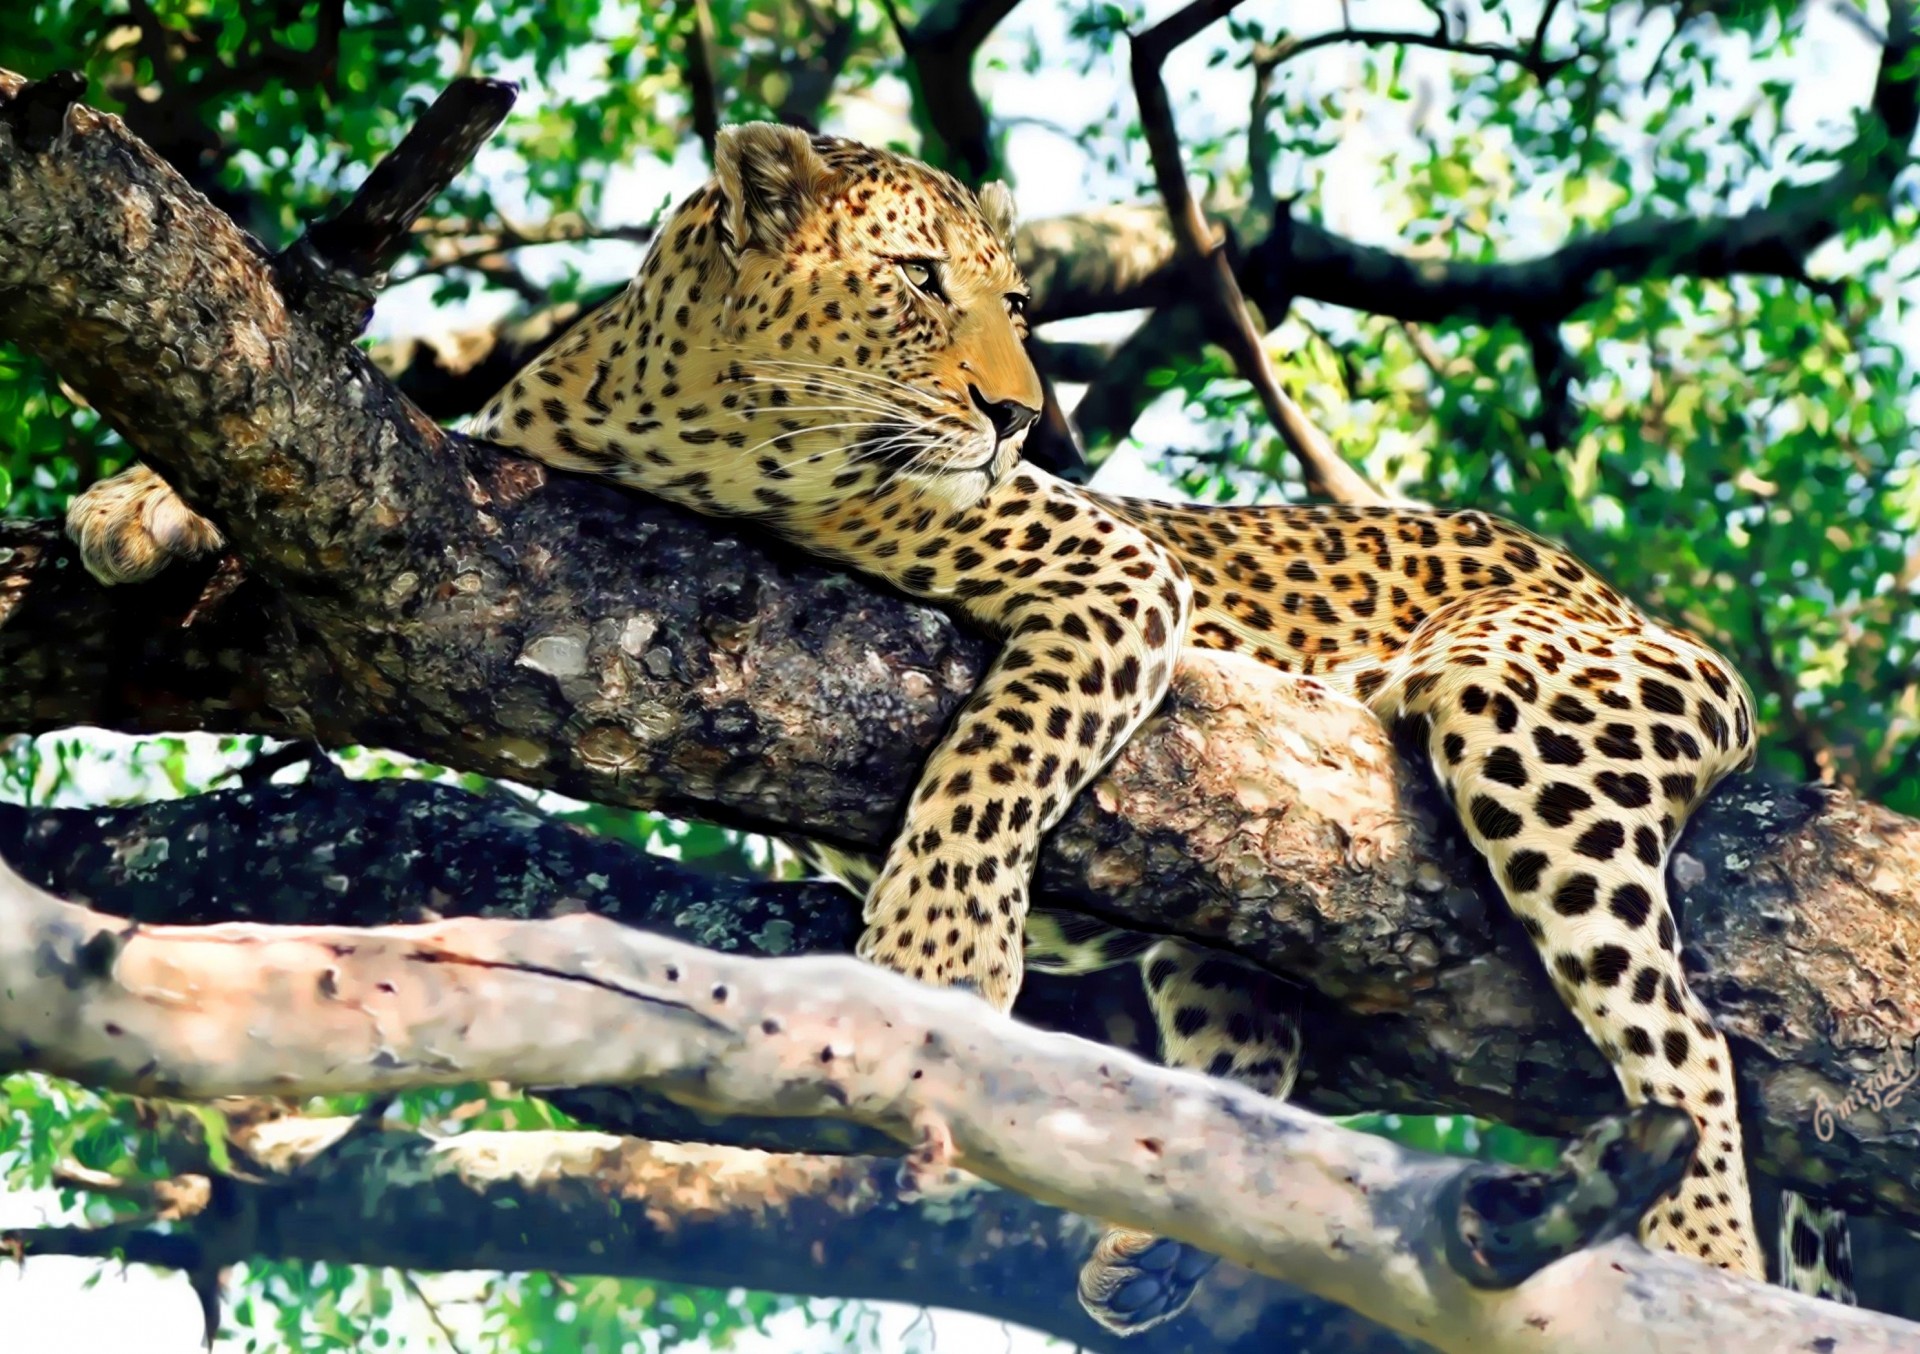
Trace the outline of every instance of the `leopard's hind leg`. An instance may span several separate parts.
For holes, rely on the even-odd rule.
[[[1665,880],[1666,861],[1681,825],[1718,777],[1751,761],[1754,734],[1747,695],[1722,662],[1700,643],[1639,617],[1586,617],[1501,589],[1491,589],[1450,602],[1416,633],[1371,703],[1384,719],[1417,723],[1442,785],[1543,960],[1554,986],[1613,1066],[1630,1101],[1672,1104],[1691,1114],[1700,1135],[1689,1177],[1642,1222],[1645,1242],[1757,1278],[1763,1277],[1762,1251],[1755,1237],[1728,1044],[1687,982]]]
[[[1297,1073],[1300,1045],[1296,990],[1272,975],[1236,959],[1179,940],[1156,941],[1139,959],[1160,1039],[1163,1063],[1232,1079],[1281,1099],[1290,1092]],[[1081,1269],[1078,1288],[1081,1304],[1099,1324],[1122,1335],[1136,1334],[1175,1317],[1186,1307],[1199,1281],[1217,1264],[1214,1256],[1184,1243],[1127,1228],[1109,1228]]]

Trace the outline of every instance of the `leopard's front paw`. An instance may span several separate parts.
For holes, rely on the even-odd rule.
[[[189,508],[157,473],[141,463],[97,483],[78,495],[68,509],[66,527],[87,570],[104,585],[139,583],[157,576],[173,558],[195,558],[222,549],[225,541],[215,526]]]
[[[855,949],[858,957],[929,984],[970,990],[1003,1013],[1011,1008],[1022,982],[1022,923],[1026,910],[1024,882],[989,858],[984,865],[963,856],[956,861],[931,857],[911,859],[902,869],[889,864],[869,896],[865,910],[866,926]]]
[[[1097,1323],[1120,1335],[1135,1335],[1175,1317],[1186,1308],[1200,1280],[1218,1263],[1215,1256],[1179,1241],[1128,1229],[1108,1229],[1079,1273],[1078,1294],[1082,1306]]]

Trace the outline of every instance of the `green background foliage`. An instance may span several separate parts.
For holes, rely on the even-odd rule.
[[[1630,593],[1722,645],[1756,690],[1769,765],[1920,813],[1920,460],[1913,441],[1914,204],[1905,178],[1887,199],[1863,195],[1802,278],[1679,279],[1605,286],[1553,333],[1557,354],[1511,320],[1467,313],[1420,324],[1309,302],[1269,317],[1283,377],[1312,415],[1379,484],[1431,502],[1494,509],[1569,543]],[[516,111],[470,172],[434,208],[385,322],[418,333],[597,293],[633,263],[631,244],[668,201],[668,166],[698,165],[701,108],[690,62],[707,68],[721,121],[778,116],[964,164],[898,35],[903,24],[926,38],[966,6],[931,0],[711,0],[712,49],[694,45],[695,5],[642,0],[29,0],[0,25],[0,66],[38,76],[69,66],[87,73],[90,103],[113,111],[269,246],[282,246],[338,202],[453,75],[487,73],[523,83]],[[1856,124],[1802,109],[1810,81],[1838,78],[1863,94],[1871,75],[1808,68],[1801,6],[1773,0],[1714,6],[1559,4],[1538,42],[1541,5],[1465,0],[1463,33],[1509,54],[1489,59],[1394,43],[1320,48],[1315,59],[1281,59],[1300,6],[1248,3],[1169,70],[1190,171],[1220,201],[1287,202],[1296,218],[1336,223],[1361,205],[1383,244],[1416,257],[1509,261],[1630,219],[1743,212],[1830,171]],[[979,56],[990,162],[1016,177],[1051,154],[1091,203],[1151,197],[1153,177],[1125,77],[1125,33],[1149,18],[1133,0],[1025,0]],[[1218,501],[1297,496],[1298,478],[1243,382],[1213,353],[1173,352],[1141,373],[1134,440],[1092,456],[1134,455],[1195,497]],[[488,1290],[488,1328],[507,1348],[544,1349],[564,1325],[593,1349],[664,1348],[760,1328],[781,1301],[633,1283],[520,1275]],[[0,743],[0,794],[18,803],[78,803],[188,794],[222,782],[260,751],[259,741],[63,736]],[[76,490],[125,461],[121,439],[31,359],[0,346],[0,505],[12,516],[58,515]],[[11,1186],[45,1186],[62,1158],[121,1174],[165,1172],[128,1103],[36,1077],[11,1078],[0,1140]],[[405,1276],[260,1265],[246,1276],[235,1316],[258,1340],[315,1349],[378,1345]],[[763,845],[717,829],[542,798],[538,806],[595,830],[731,873],[775,868]],[[1427,1147],[1537,1162],[1543,1144],[1474,1120],[1366,1116],[1358,1123]],[[366,750],[347,751],[349,775],[442,775],[492,793],[521,792]],[[1356,24],[1433,31],[1432,7],[1354,4]],[[534,1100],[496,1102],[461,1123],[542,1126],[553,1113]],[[428,1121],[481,1093],[414,1096],[401,1112]],[[1268,65],[1266,100],[1250,128],[1254,64]],[[457,247],[507,221],[506,247]],[[862,1341],[859,1317],[822,1314]]]

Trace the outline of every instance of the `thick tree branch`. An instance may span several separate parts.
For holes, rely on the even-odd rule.
[[[1216,1271],[1180,1322],[1126,1341],[1091,1323],[1073,1299],[1075,1272],[1099,1231],[1093,1223],[1023,1196],[974,1183],[916,1202],[901,1189],[898,1162],[753,1153],[655,1144],[602,1134],[472,1132],[441,1140],[397,1130],[364,1131],[354,1120],[276,1119],[236,1128],[229,1146],[249,1178],[215,1177],[218,1203],[157,1229],[142,1224],[22,1230],[0,1241],[18,1241],[27,1255],[112,1256],[194,1272],[263,1258],[435,1271],[476,1269],[642,1277],[657,1281],[968,1309],[1040,1329],[1101,1354],[1178,1354],[1198,1346],[1222,1354],[1261,1354],[1276,1349],[1337,1349],[1358,1354],[1409,1354],[1429,1347],[1397,1336],[1336,1305],[1236,1269]]]
[[[927,147],[928,158],[943,161],[959,176],[977,185],[992,175],[996,161],[987,109],[972,82],[974,58],[996,26],[1016,8],[1021,0],[936,0],[919,19],[909,23],[893,0],[883,0],[908,63],[910,82],[914,86],[916,115],[925,117],[940,145]]]
[[[717,87],[715,68],[716,47],[714,25],[708,0],[689,0],[685,58],[685,74],[693,124],[711,165],[717,143],[724,100]]]
[[[485,1079],[520,1084],[634,1082],[707,1112],[848,1118],[912,1146],[905,1170],[923,1192],[957,1168],[1043,1201],[1190,1242],[1258,1272],[1286,1279],[1443,1350],[1534,1350],[1542,1320],[1557,1324],[1556,1349],[1575,1351],[1729,1338],[1762,1344],[1830,1338],[1864,1350],[1920,1350],[1920,1328],[1646,1252],[1629,1238],[1644,1207],[1681,1177],[1694,1142],[1690,1122],[1671,1108],[1645,1107],[1598,1125],[1548,1173],[1430,1158],[1337,1126],[1247,1089],[1152,1065],[1104,1046],[1031,1030],[965,993],[928,987],[851,959],[749,959],[725,956],[581,914],[538,922],[461,919],[378,929],[310,927],[141,927],[64,902],[0,871],[0,1061],[150,1094],[208,1096],[384,1090]],[[1610,1312],[1601,1326],[1565,1320],[1568,1309]]]

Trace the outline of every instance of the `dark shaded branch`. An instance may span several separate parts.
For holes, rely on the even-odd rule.
[[[1580,416],[1572,388],[1578,373],[1577,364],[1565,345],[1557,326],[1544,323],[1527,328],[1526,335],[1536,378],[1540,388],[1540,408],[1536,424],[1537,432],[1550,449],[1569,446],[1578,432]]]
[[[1162,392],[1146,379],[1155,370],[1178,369],[1182,363],[1199,358],[1208,328],[1198,306],[1175,304],[1159,307],[1131,334],[1117,346],[1103,373],[1088,386],[1072,415],[1095,459],[1125,437],[1147,404]]]
[[[303,244],[319,264],[370,283],[379,279],[409,239],[419,216],[457,177],[506,118],[518,91],[508,82],[463,77],[447,87],[391,153],[381,159],[343,210],[310,228],[287,253],[301,254]]]
[[[262,586],[245,582],[192,625],[187,625],[213,575],[206,567],[176,570],[147,588],[103,590],[85,573],[58,523],[0,522],[0,729],[27,733],[85,724],[147,733],[199,727],[291,737],[308,731],[298,711],[303,688],[326,681],[327,662],[314,663],[284,631],[285,617]]]
[[[1085,383],[1094,380],[1104,371],[1113,354],[1110,345],[1086,342],[1059,342],[1036,338],[1029,340],[1028,346],[1037,366],[1048,376],[1064,382]]]
[[[1246,242],[1236,272],[1247,298],[1266,310],[1297,297],[1418,322],[1464,319],[1486,322],[1558,323],[1621,286],[1681,277],[1774,276],[1805,283],[1807,257],[1849,223],[1885,211],[1893,179],[1907,163],[1920,109],[1920,77],[1911,0],[1896,0],[1879,70],[1855,140],[1836,154],[1836,169],[1821,181],[1778,187],[1766,203],[1734,216],[1637,217],[1585,236],[1537,258],[1496,262],[1410,258],[1388,249],[1358,244],[1311,221],[1288,217],[1271,231],[1243,207],[1221,204],[1209,210]],[[1125,252],[1118,272],[1062,294],[1057,314],[1051,298],[1036,297],[1039,320],[1161,303],[1175,294],[1167,284],[1177,273],[1178,241],[1171,223],[1142,209],[1107,208],[1104,213],[1136,211],[1111,238]],[[1075,254],[1072,225],[1050,223],[1042,246]],[[1190,26],[1231,5],[1217,0],[1204,12],[1187,11]]]
[[[1335,1305],[1238,1269],[1217,1270],[1180,1321],[1127,1341],[1092,1324],[1073,1300],[1075,1273],[1099,1229],[1081,1218],[1014,1193],[977,1186],[917,1204],[903,1197],[896,1162],[792,1156],[747,1160],[617,1139],[545,1134],[468,1134],[448,1142],[393,1130],[356,1135],[318,1150],[341,1125],[289,1119],[239,1131],[234,1148],[261,1183],[222,1180],[220,1204],[158,1231],[144,1225],[30,1229],[11,1234],[29,1255],[117,1257],[183,1271],[263,1259],[383,1266],[424,1271],[479,1269],[641,1277],[664,1282],[947,1307],[1010,1320],[1105,1354],[1177,1354],[1199,1347],[1223,1354],[1260,1354],[1275,1349],[1337,1349],[1357,1354],[1408,1354],[1423,1348]]]
[[[1248,250],[1243,277],[1248,293],[1257,299],[1270,287],[1287,286],[1300,296],[1417,322],[1445,319],[1511,320],[1524,326],[1557,323],[1619,286],[1682,277],[1772,276],[1813,285],[1805,270],[1810,254],[1851,222],[1885,211],[1894,178],[1907,163],[1920,109],[1920,76],[1911,0],[1894,0],[1885,50],[1858,137],[1838,154],[1835,171],[1815,183],[1779,186],[1766,203],[1739,215],[1633,219],[1575,240],[1540,258],[1509,263],[1412,259],[1343,239],[1309,222],[1294,221]]]
[[[800,0],[812,46],[800,53],[785,51],[784,71],[788,77],[787,90],[775,111],[779,121],[815,132],[819,131],[821,114],[854,51],[861,27],[851,14],[843,14],[831,4],[823,8],[809,0]]]
[[[1043,354],[1035,353],[1035,363],[1040,376],[1042,392],[1042,407],[1040,417],[1030,432],[1022,451],[1024,458],[1052,473],[1077,483],[1084,483],[1090,470],[1080,437],[1071,417],[1061,403],[1056,386],[1057,376],[1046,364]]]
[[[937,0],[916,22],[908,23],[891,0],[885,4],[908,63],[917,117],[922,118],[941,144],[924,148],[926,155],[976,185],[992,176],[997,162],[987,110],[972,82],[972,67],[978,51],[998,24],[1017,7],[1021,0]]]
[[[543,306],[495,326],[450,332],[431,338],[392,340],[374,345],[369,356],[406,397],[435,420],[449,421],[472,414],[574,322],[620,292],[620,285],[597,290],[578,300]]]
[[[688,0],[688,30],[686,34],[685,71],[693,125],[706,152],[708,164],[712,164],[718,137],[723,103],[717,84],[714,67],[716,48],[714,26],[708,0]]]

